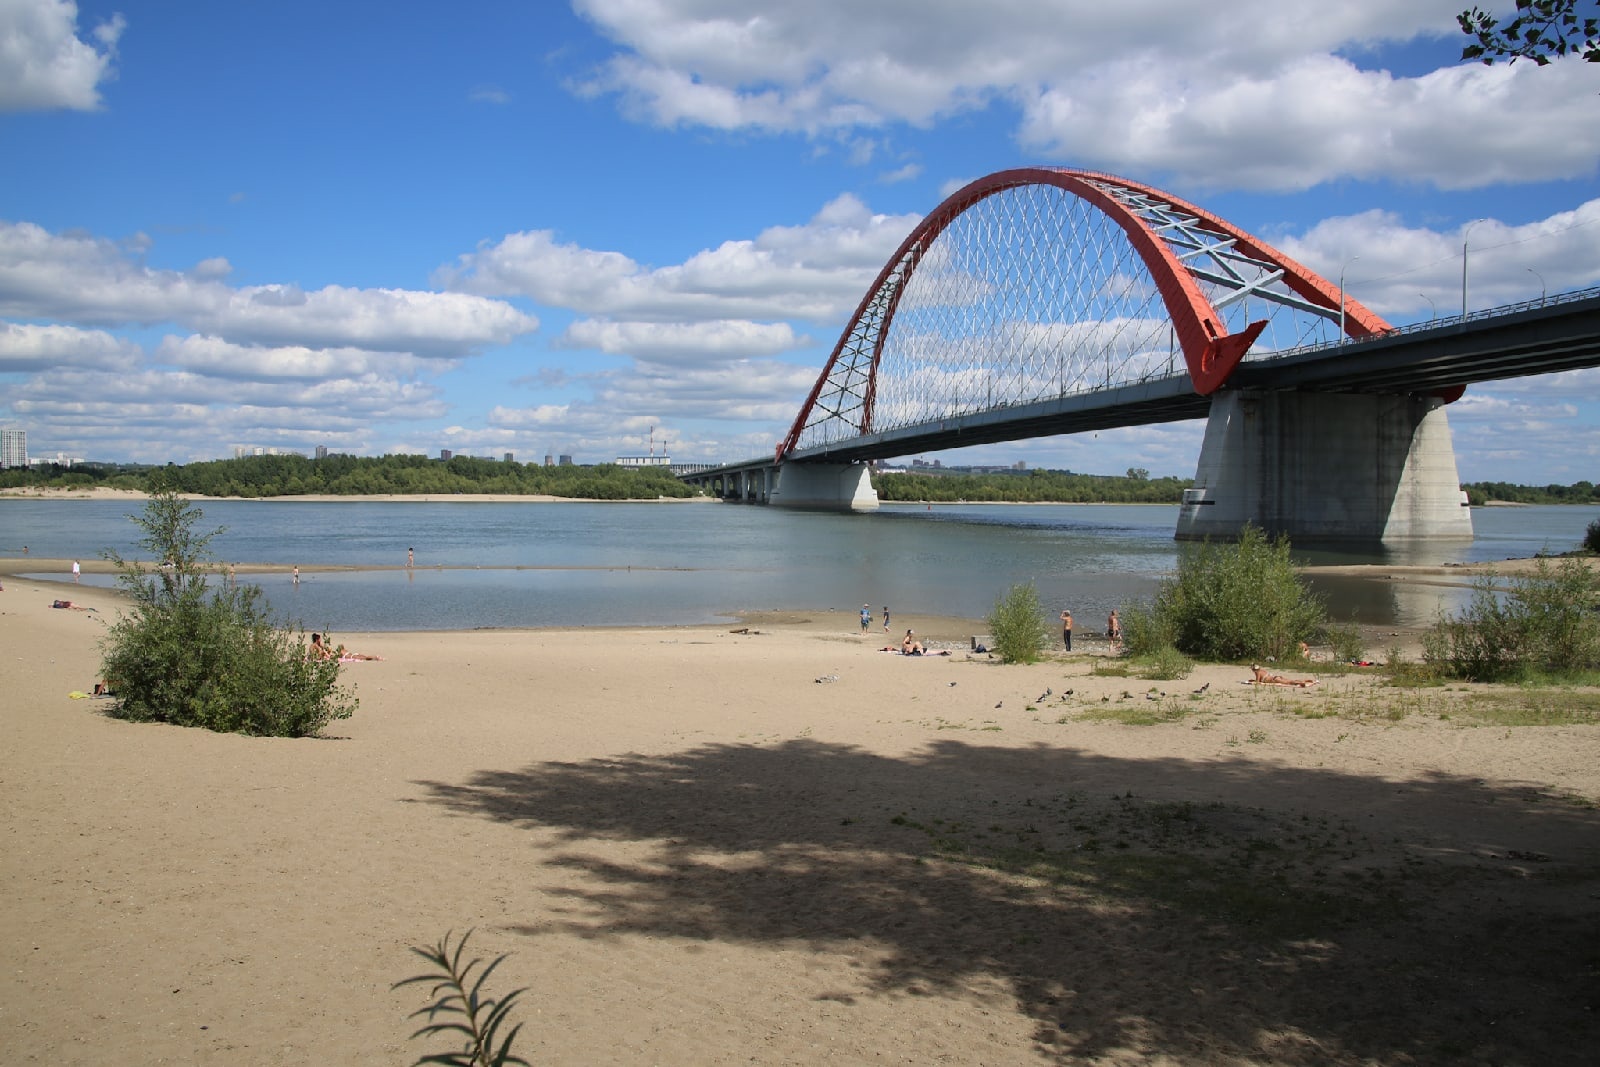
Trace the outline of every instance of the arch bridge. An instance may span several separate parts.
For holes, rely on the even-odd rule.
[[[866,465],[874,459],[1006,440],[1207,416],[1208,422],[1194,487],[1186,493],[1176,535],[1181,539],[1234,536],[1247,522],[1300,539],[1379,541],[1471,537],[1471,523],[1460,491],[1445,408],[1472,381],[1596,364],[1600,297],[1528,306],[1517,321],[1459,319],[1433,329],[1398,331],[1336,285],[1215,214],[1146,185],[1103,173],[1032,166],[990,174],[957,191],[920,222],[884,266],[856,309],[774,457],[699,473],[686,480],[723,486],[726,495],[789,506],[870,509],[877,505]]]

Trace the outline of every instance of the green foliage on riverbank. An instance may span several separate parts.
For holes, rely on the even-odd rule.
[[[158,473],[181,492],[210,496],[268,497],[285,495],[486,494],[548,495],[586,499],[645,499],[692,496],[696,493],[660,468],[622,468],[612,464],[552,467],[459,456],[445,462],[422,455],[356,456],[337,454],[315,459],[294,455],[256,456],[161,467],[95,462],[0,470],[0,488],[114,488],[146,490],[151,476]],[[978,474],[941,469],[924,473],[875,473],[872,480],[881,500],[891,502],[1179,503],[1191,478],[1150,477],[1146,471],[1132,468],[1126,475],[1097,475],[1040,469]],[[1524,486],[1501,482],[1463,483],[1472,506],[1494,501],[1529,504],[1600,504],[1600,486],[1583,480],[1570,485]]]
[[[138,544],[162,564],[154,569],[107,550],[104,556],[119,567],[119,584],[132,600],[132,609],[111,627],[102,645],[102,673],[117,701],[110,714],[130,721],[159,722],[261,736],[298,737],[315,735],[331,721],[351,716],[357,700],[337,684],[339,662],[310,655],[298,629],[278,626],[269,619],[260,588],[221,582],[207,546],[220,530],[202,534],[196,527],[203,513],[170,489],[157,486],[136,522],[145,533]]]
[[[86,488],[97,486],[147,490],[154,479],[180,493],[217,497],[263,498],[290,495],[436,495],[473,494],[546,495],[569,498],[602,500],[686,498],[698,493],[661,468],[624,468],[609,463],[595,466],[544,466],[458,456],[444,462],[419,455],[389,455],[378,457],[331,455],[318,459],[292,455],[265,455],[154,468],[130,468],[95,465],[0,472],[0,487],[39,487]]]
[[[1554,561],[1538,558],[1533,573],[1504,579],[1482,576],[1474,584],[1471,604],[1460,614],[1440,620],[1424,637],[1424,664],[1442,676],[1482,682],[1585,679],[1600,668],[1600,578],[1581,561],[1570,557]]]
[[[146,465],[99,463],[82,463],[69,466],[51,463],[23,468],[0,469],[0,488],[29,488],[86,489],[100,487],[144,491],[146,474],[152,469]]]
[[[1162,581],[1152,604],[1124,606],[1122,617],[1125,648],[1133,655],[1155,655],[1169,647],[1199,659],[1224,662],[1258,659],[1285,660],[1295,653],[1298,643],[1320,639],[1328,625],[1324,606],[1300,578],[1291,559],[1288,538],[1268,539],[1260,529],[1247,525],[1236,544],[1207,542],[1180,556],[1177,576]]]
[[[279,455],[195,463],[171,470],[173,483],[180,491],[211,496],[267,497],[284,495],[473,494],[545,495],[585,499],[611,500],[693,496],[696,491],[660,468],[633,469],[606,464],[591,467],[534,465],[457,456],[445,462],[418,455],[389,455],[381,457],[330,455],[320,459]]]
[[[1125,476],[1104,476],[1045,470],[1033,470],[1010,473],[982,474],[953,473],[937,474],[909,473],[877,473],[872,480],[882,502],[946,502],[1155,503],[1177,504],[1193,480],[1172,477],[1150,478],[1144,471],[1131,471]]]
[[[1542,486],[1524,486],[1501,482],[1485,482],[1463,483],[1462,488],[1467,494],[1471,506],[1481,506],[1491,501],[1527,504],[1600,504],[1600,488],[1585,479],[1568,486],[1553,484]]]
[[[1037,661],[1050,638],[1044,619],[1044,612],[1036,590],[1031,583],[1013,586],[997,600],[987,620],[992,642],[991,650],[1007,663],[1032,663]]]

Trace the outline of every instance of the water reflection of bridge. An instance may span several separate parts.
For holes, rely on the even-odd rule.
[[[1572,294],[1397,330],[1329,282],[1227,221],[1152,188],[1108,175],[1048,168],[1028,168],[989,175],[959,191],[930,213],[898,248],[863,298],[776,454],[685,476],[730,498],[793,506],[865,510],[877,506],[867,467],[875,459],[1032,437],[1208,417],[1196,479],[1179,517],[1178,537],[1231,536],[1247,522],[1303,539],[1385,542],[1471,537],[1470,514],[1462,505],[1445,407],[1470,383],[1591,366],[1600,361],[1600,291]]]
[[[1471,595],[1472,572],[1463,566],[1453,574],[1416,573],[1404,569],[1399,573],[1381,568],[1364,570],[1335,568],[1309,568],[1301,572],[1310,589],[1323,597],[1333,619],[1358,619],[1368,626],[1393,626],[1398,630],[1426,628],[1437,619],[1441,611],[1453,612],[1466,605]],[[1381,654],[1383,646],[1377,643],[1370,651]]]

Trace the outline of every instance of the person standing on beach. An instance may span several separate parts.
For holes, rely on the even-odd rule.
[[[890,621],[891,619],[889,606],[885,605],[882,610],[883,626],[883,631],[887,634],[890,630]]]
[[[300,575],[298,565],[294,565],[292,569],[292,584],[296,586],[300,583]]]
[[[1065,651],[1070,652],[1072,649],[1072,636],[1073,622],[1070,610],[1063,610],[1060,615],[1062,627],[1062,634]]]
[[[1114,645],[1119,644],[1121,637],[1121,631],[1120,622],[1117,610],[1113,609],[1108,616],[1107,625],[1107,638]]]
[[[860,630],[862,634],[867,633],[870,628],[872,617],[870,606],[867,604],[863,604],[860,613]]]
[[[414,550],[412,547],[408,547],[407,554],[407,563],[406,565],[408,569],[412,568],[414,564]]]
[[[80,578],[80,564],[78,560],[74,560],[72,566],[72,572],[74,583],[78,583]]]

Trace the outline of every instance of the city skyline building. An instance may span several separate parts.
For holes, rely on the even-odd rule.
[[[27,442],[27,431],[23,429],[2,429],[0,433],[0,468],[28,467]]]

